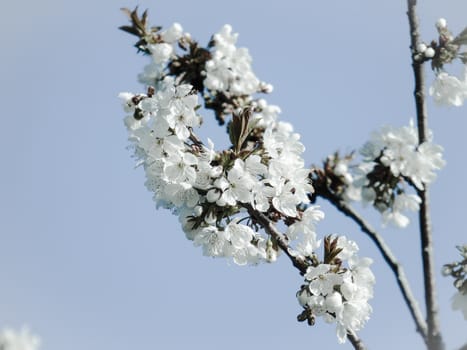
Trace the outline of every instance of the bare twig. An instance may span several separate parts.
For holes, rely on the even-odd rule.
[[[424,190],[418,190],[418,194],[422,201],[420,206],[419,219],[423,268],[426,310],[427,312],[427,324],[428,328],[427,341],[428,348],[432,350],[438,350],[445,349],[439,327],[438,308],[436,298],[435,278],[432,235],[429,205],[429,192],[426,183]],[[421,144],[427,140],[428,129],[424,90],[424,78],[423,63],[415,59],[415,52],[420,41],[419,34],[418,21],[416,11],[417,0],[408,0],[408,11],[407,13],[409,20],[411,42],[412,64],[415,81],[414,95],[416,108],[419,142]]]
[[[414,321],[416,325],[416,328],[425,341],[427,336],[427,326],[419,307],[418,303],[413,294],[403,268],[401,264],[397,260],[390,248],[385,242],[380,234],[375,230],[351,207],[342,200],[330,193],[328,195],[323,197],[330,201],[337,209],[357,223],[362,231],[366,233],[374,243],[393,272],[396,278],[398,286],[407,305]]]

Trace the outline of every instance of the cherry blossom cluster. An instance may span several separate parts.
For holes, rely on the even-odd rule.
[[[235,47],[237,36],[227,24],[214,36],[209,45],[210,51],[203,49],[184,32],[179,24],[174,24],[165,31],[148,31],[145,27],[145,18],[138,18],[135,12],[129,12],[134,24],[125,30],[139,33],[141,38],[136,47],[150,55],[151,63],[138,78],[149,87],[147,94],[121,93],[127,115],[125,120],[138,162],[145,168],[146,186],[153,194],[157,205],[170,209],[177,215],[188,238],[203,249],[205,256],[230,257],[237,264],[257,263],[261,261],[273,261],[277,255],[277,248],[270,236],[260,234],[256,224],[247,212],[249,207],[258,212],[268,214],[272,221],[285,220],[293,239],[304,240],[299,247],[309,246],[306,241],[311,235],[294,233],[299,222],[314,229],[313,220],[319,220],[324,215],[315,207],[306,208],[309,193],[313,191],[302,157],[304,146],[290,124],[276,120],[280,110],[277,106],[268,105],[264,99],[253,99],[251,93],[271,91],[272,87],[258,80],[252,70],[248,49]],[[201,125],[201,117],[196,113],[199,107],[198,96],[201,91],[206,106],[218,95],[231,98],[228,104],[233,117],[229,125],[229,134],[232,145],[231,149],[216,152],[211,140],[206,147],[195,134],[195,129]],[[175,54],[175,42],[181,47],[189,46],[186,56]],[[188,57],[198,59],[198,66],[188,65]],[[311,233],[311,228],[303,229]]]
[[[460,34],[454,37],[448,28],[447,22],[444,18],[440,18],[436,23],[436,27],[439,35],[438,41],[433,40],[430,44],[420,43],[414,54],[414,58],[419,61],[431,61],[431,64],[436,73],[436,77],[432,85],[429,90],[429,93],[437,104],[446,105],[461,106],[467,98],[467,52],[461,52],[460,50],[463,45],[467,45],[467,28],[463,30]],[[463,75],[461,78],[448,74],[445,70],[446,64],[451,64],[457,57],[463,64]]]
[[[368,302],[373,296],[373,286],[375,282],[375,278],[369,267],[373,261],[368,258],[359,258],[357,254],[358,250],[357,244],[343,236],[336,238],[331,236],[324,239],[324,260],[319,260],[317,256],[313,256],[314,264],[307,269],[305,276],[305,283],[297,293],[298,302],[305,309],[298,317],[299,321],[306,321],[310,324],[314,324],[316,318],[321,317],[328,323],[336,323],[337,338],[340,343],[344,343],[348,332],[355,332],[361,329],[369,318],[372,310]]]
[[[354,164],[354,154],[342,158],[337,154],[330,156],[326,161],[323,169],[317,176],[325,186],[325,190],[347,201],[361,201],[372,205],[382,214],[383,224],[391,223],[398,227],[405,227],[410,223],[409,218],[405,215],[405,211],[418,211],[421,200],[417,194],[408,192],[411,186],[416,190],[424,190],[424,184],[430,184],[436,177],[435,171],[441,169],[445,164],[442,155],[442,147],[432,142],[432,135],[430,131],[427,141],[419,144],[417,131],[412,121],[408,126],[397,128],[389,126],[384,127],[372,134],[370,139],[360,150],[362,161],[358,164]]]
[[[465,320],[467,320],[467,243],[462,246],[458,246],[457,248],[463,259],[449,264],[445,264],[442,271],[444,276],[450,276],[454,278],[454,286],[457,290],[452,299],[452,307],[454,310],[458,310],[462,312]]]
[[[237,35],[228,24],[214,35],[206,48],[202,48],[176,23],[164,31],[157,27],[148,31],[146,27],[146,13],[140,19],[135,11],[128,13],[133,25],[121,28],[140,37],[136,47],[150,56],[151,62],[138,77],[148,87],[145,94],[120,93],[126,114],[125,123],[138,165],[143,166],[146,177],[146,185],[158,207],[169,209],[178,217],[187,238],[200,247],[206,256],[227,258],[239,265],[255,264],[275,261],[281,251],[287,254],[302,274],[312,275],[307,269],[315,266],[316,256],[315,251],[320,245],[315,226],[325,215],[318,207],[309,204],[309,198],[314,189],[302,155],[305,149],[291,124],[277,120],[281,108],[268,104],[264,98],[255,98],[252,94],[271,92],[273,87],[257,79],[251,67],[251,58],[246,48],[236,48]],[[343,309],[335,316],[338,320],[340,342],[347,332],[360,329],[371,308],[364,315],[361,310],[353,309],[363,298],[363,275],[369,273],[367,260],[358,260],[354,254],[358,248],[354,242],[335,238],[334,248],[339,250],[332,259],[332,267],[320,274],[340,275],[347,291],[342,299]],[[221,124],[228,120],[228,133],[231,145],[227,150],[216,150],[211,140],[204,142],[197,136],[197,129],[201,126],[200,95],[205,108],[214,110],[216,117]],[[348,259],[348,269],[342,266]]]
[[[177,23],[173,23],[167,30],[159,32],[157,36],[147,36],[147,43],[144,47],[150,54],[152,59],[150,63],[144,67],[143,72],[139,74],[138,78],[140,82],[146,85],[153,85],[167,74],[168,63],[175,57],[177,45],[180,42],[184,42],[190,40],[189,34],[183,33],[183,29],[181,25]]]
[[[385,223],[390,222],[399,227],[406,227],[410,221],[402,212],[406,210],[416,211],[419,207],[420,199],[417,194],[407,194],[406,184],[414,185],[418,190],[424,190],[424,184],[430,184],[436,177],[435,170],[441,169],[445,163],[442,157],[442,147],[431,142],[433,136],[428,134],[428,141],[419,144],[417,130],[411,121],[409,126],[397,128],[387,126],[372,134],[371,138],[360,151],[364,162],[357,168],[361,175],[353,184],[362,187],[362,200],[372,204],[381,212]]]
[[[228,96],[239,96],[250,95],[260,91],[271,92],[272,86],[259,80],[254,73],[251,66],[252,59],[247,48],[236,48],[236,44],[238,37],[238,33],[232,33],[232,27],[229,25],[224,25],[218,33],[213,36],[212,43],[212,58],[206,62],[205,69],[205,73],[206,77],[204,83],[205,87],[209,89],[213,94],[222,93]]]
[[[156,87],[167,76],[177,77],[181,82],[189,84],[203,97],[205,108],[214,110],[216,117],[220,124],[225,124],[225,117],[247,106],[255,106],[255,112],[260,112],[268,108],[264,100],[253,99],[252,94],[259,93],[270,93],[273,89],[272,85],[260,81],[252,70],[252,59],[247,48],[238,48],[236,44],[238,37],[238,33],[233,33],[230,25],[223,26],[219,32],[213,35],[207,46],[203,47],[191,37],[190,33],[184,32],[181,24],[175,23],[165,30],[160,27],[147,28],[147,11],[140,17],[136,10],[132,11],[124,9],[132,22],[132,26],[122,26],[121,29],[138,37],[139,41],[135,45],[138,49],[151,57],[151,61],[138,76],[139,81],[145,85]],[[277,111],[271,111],[274,115]],[[278,109],[275,105],[273,109]]]
[[[248,109],[242,115],[235,115],[230,127],[230,134],[234,149],[216,152],[211,141],[208,148],[196,136],[193,129],[200,125],[200,118],[196,113],[198,98],[191,85],[185,84],[177,85],[175,79],[167,77],[158,83],[159,90],[145,95],[121,94],[128,114],[125,120],[129,133],[129,139],[134,144],[135,155],[144,167],[146,175],[146,186],[153,194],[157,205],[173,210],[179,217],[187,237],[202,247],[205,254],[210,256],[231,257],[237,264],[256,263],[262,260],[273,260],[276,254],[271,249],[267,239],[256,232],[250,226],[240,223],[241,218],[247,211],[248,206],[261,213],[274,212],[277,218],[288,218],[293,222],[300,220],[300,216],[307,218],[308,211],[300,210],[299,206],[307,202],[309,192],[313,190],[301,154],[304,148],[299,139],[299,135],[294,133],[291,125],[283,122],[272,123],[262,131],[261,143],[251,141],[252,145],[248,146],[248,137],[254,128],[258,115],[250,118]]]
[[[429,90],[430,95],[433,96],[434,101],[438,104],[443,105],[462,106],[464,102],[467,98],[467,66],[464,66],[462,79],[451,75],[446,72],[439,72],[436,77],[435,80]]]
[[[5,350],[38,350],[41,342],[39,337],[31,333],[27,327],[23,327],[20,331],[16,331],[12,329],[8,328],[3,329],[0,333],[0,349]]]

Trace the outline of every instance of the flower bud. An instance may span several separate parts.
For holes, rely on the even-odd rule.
[[[165,31],[161,34],[163,40],[168,43],[173,43],[181,38],[183,34],[183,30],[182,26],[178,23],[173,23],[171,27],[170,27]]]
[[[216,203],[219,207],[223,207],[226,206],[227,203],[226,202],[224,198],[222,197],[220,197],[216,202]]]
[[[424,52],[425,57],[428,58],[433,58],[435,54],[435,50],[431,47],[428,47]]]
[[[206,219],[204,219],[206,223],[210,225],[214,225],[216,223],[216,219],[217,219],[215,214],[213,213],[215,212],[211,212],[204,218]]]
[[[422,53],[424,53],[426,51],[427,47],[428,46],[424,43],[420,43],[417,47],[417,52]]]
[[[192,214],[196,217],[202,216],[201,215],[203,211],[203,208],[201,206],[197,205],[194,209],[193,212],[194,210],[194,214]]]
[[[212,189],[207,192],[206,197],[207,201],[211,203],[215,202],[220,198],[221,194],[222,193],[218,190],[216,189]]]
[[[438,29],[442,29],[447,27],[447,23],[446,19],[442,18],[441,18],[437,20],[436,24],[436,28]]]
[[[333,294],[328,294],[325,301],[327,309],[332,312],[339,313],[343,306],[341,293],[335,292],[331,293]]]
[[[297,293],[297,297],[299,304],[303,307],[307,304],[310,298],[310,296],[306,290],[302,290]]]
[[[213,167],[210,171],[210,176],[214,178],[215,178],[219,177],[222,173],[223,169],[221,165]]]

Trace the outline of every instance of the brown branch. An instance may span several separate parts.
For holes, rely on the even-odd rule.
[[[251,205],[245,205],[250,217],[260,224],[270,236],[274,238],[280,248],[289,258],[292,262],[295,267],[299,270],[302,275],[304,275],[309,265],[306,260],[303,256],[296,255],[292,253],[293,250],[289,247],[287,238],[283,233],[279,232],[274,224],[267,216],[260,212],[255,210]]]
[[[436,299],[435,276],[433,253],[433,248],[431,224],[429,206],[429,192],[426,183],[424,190],[418,190],[418,194],[422,200],[419,213],[419,220],[424,281],[425,297],[428,330],[427,339],[427,345],[430,350],[439,350],[444,349],[444,346],[439,326],[438,308]],[[425,84],[424,79],[423,62],[416,60],[415,55],[416,49],[420,41],[419,36],[419,28],[416,10],[417,0],[408,0],[408,16],[410,29],[412,60],[412,64],[415,81],[414,95],[416,108],[419,143],[420,144],[426,141],[428,132],[427,113],[425,101],[424,88]]]
[[[403,268],[401,264],[397,260],[390,248],[385,242],[381,235],[375,230],[351,207],[342,200],[330,193],[326,196],[321,196],[331,202],[337,209],[350,218],[358,225],[363,232],[367,234],[374,243],[393,272],[396,278],[400,290],[407,306],[416,325],[416,328],[425,341],[427,336],[427,326],[419,307],[418,303],[413,294]]]

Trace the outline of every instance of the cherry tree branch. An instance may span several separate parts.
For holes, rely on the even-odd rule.
[[[445,349],[439,327],[438,308],[436,298],[435,278],[431,222],[429,206],[429,193],[428,186],[424,183],[425,189],[417,191],[421,201],[419,216],[419,220],[424,281],[425,297],[428,330],[427,339],[427,345],[430,350],[438,350]],[[428,132],[427,113],[425,101],[424,88],[425,84],[424,79],[423,63],[415,59],[414,53],[420,42],[419,35],[419,28],[416,10],[417,0],[407,0],[408,8],[407,14],[409,21],[411,42],[412,60],[412,64],[415,81],[414,95],[416,108],[419,143],[420,144],[426,141]]]
[[[332,203],[339,211],[353,220],[360,228],[363,232],[367,234],[374,243],[393,272],[396,278],[400,290],[415,323],[417,331],[426,342],[427,336],[427,325],[420,310],[418,303],[413,294],[403,268],[401,264],[397,260],[390,248],[379,233],[370,226],[353,208],[333,194],[329,193],[325,196],[321,196]]]
[[[246,208],[251,218],[252,218],[261,225],[270,236],[274,238],[278,245],[281,249],[289,258],[294,266],[299,270],[302,275],[304,275],[309,265],[308,264],[303,256],[296,255],[292,253],[293,250],[289,246],[287,237],[279,231],[271,220],[264,214],[260,212],[255,210],[251,205],[245,205],[245,209]]]
[[[272,220],[271,220],[264,214],[260,212],[255,210],[251,205],[245,205],[250,217],[260,224],[271,237],[273,237],[276,241],[281,250],[288,256],[294,266],[299,270],[302,275],[304,275],[309,265],[308,264],[303,256],[296,255],[292,253],[292,248],[289,247],[287,237],[278,230],[277,229]],[[349,341],[353,346],[355,350],[366,350],[366,347],[361,339],[352,331],[348,331],[347,337]]]
[[[360,338],[353,332],[350,332],[347,334],[347,338],[356,350],[364,350],[368,349],[366,347]]]

